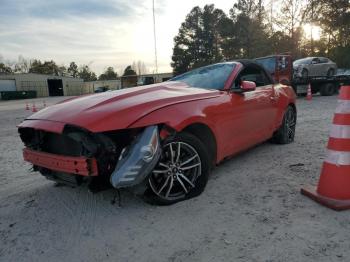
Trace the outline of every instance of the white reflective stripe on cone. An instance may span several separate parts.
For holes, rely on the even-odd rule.
[[[325,160],[325,162],[336,165],[350,165],[350,152],[336,151],[332,150],[328,150],[327,152],[327,156]]]
[[[350,100],[338,100],[338,103],[335,113],[342,114],[350,114]]]
[[[330,135],[330,137],[335,138],[337,138],[350,139],[350,126],[346,125],[339,125],[333,124],[331,128]]]

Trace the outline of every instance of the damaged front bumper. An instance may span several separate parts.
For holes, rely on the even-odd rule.
[[[130,146],[124,148],[120,156],[117,164],[115,169],[111,175],[110,182],[114,188],[119,188],[130,187],[135,186],[143,182],[156,166],[158,162],[161,155],[161,150],[159,133],[158,126],[150,126],[145,128],[145,130],[137,136]]]
[[[43,167],[55,171],[68,173],[76,175],[87,176],[98,176],[98,171],[96,159],[92,158],[80,157],[70,157],[53,154],[31,150],[26,147],[23,151],[23,156],[24,160],[31,163],[35,166]]]

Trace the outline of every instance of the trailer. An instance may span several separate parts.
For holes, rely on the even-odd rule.
[[[300,96],[305,96],[307,93],[308,85],[311,85],[311,90],[313,94],[319,93],[323,96],[330,96],[338,93],[340,86],[345,85],[350,85],[350,75],[346,73],[348,71],[341,71],[337,74],[332,76],[315,76],[304,78],[298,77],[294,77],[293,71],[292,60],[290,54],[283,54],[281,55],[273,55],[265,57],[257,58],[255,59],[257,63],[261,64],[271,75],[273,79],[276,83],[280,83],[287,84],[292,86],[296,94]]]
[[[303,96],[307,94],[308,85],[312,86],[311,87],[312,94],[320,93],[321,96],[331,96],[338,93],[340,86],[350,84],[350,75],[336,75],[332,76],[319,76],[304,78],[292,78],[292,86],[295,91],[297,95]]]

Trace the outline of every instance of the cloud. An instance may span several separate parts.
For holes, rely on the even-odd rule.
[[[129,50],[130,44],[133,40],[133,28],[135,23],[140,20],[146,11],[143,0],[137,0],[132,3],[126,0],[118,1],[99,1],[87,0],[69,1],[65,0],[55,1],[34,0],[30,1],[16,1],[0,0],[1,4],[0,13],[0,53],[7,59],[15,60],[21,54],[28,59],[35,58],[46,60],[53,59],[59,63],[68,63],[72,60],[86,64],[93,60],[95,69],[98,73],[110,63],[117,67],[121,67],[132,62],[134,52]]]
[[[100,16],[111,17],[119,17],[121,18],[133,15],[134,11],[134,6],[128,1],[116,1],[106,0],[102,1],[96,0],[62,0],[58,1],[46,0],[17,1],[9,0],[1,0],[0,16],[11,17],[15,18],[24,17],[43,18],[47,19],[58,18],[64,18],[68,16],[74,16],[95,18]]]
[[[72,60],[79,64],[88,64],[92,61],[91,68],[99,74],[108,66],[112,66],[119,70],[123,69],[134,61],[140,60],[144,61],[150,72],[154,70],[154,56],[152,0],[19,0],[0,0],[0,52],[4,60],[16,60],[20,54],[29,59],[36,58],[42,60],[53,60],[60,64],[68,65]],[[171,71],[170,64],[174,37],[189,11],[196,5],[204,6],[208,0],[155,0],[156,12],[158,58],[159,72]],[[215,4],[225,10],[229,0],[216,0]]]

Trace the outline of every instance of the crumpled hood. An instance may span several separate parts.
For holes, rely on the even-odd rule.
[[[166,82],[142,87],[137,87],[108,92],[91,95],[87,95],[67,100],[44,109],[30,116],[25,120],[46,120],[64,123],[82,127],[94,132],[100,132],[126,128],[139,119],[153,111],[174,104],[219,96],[221,91],[196,88],[190,87],[184,83],[176,82]]]

